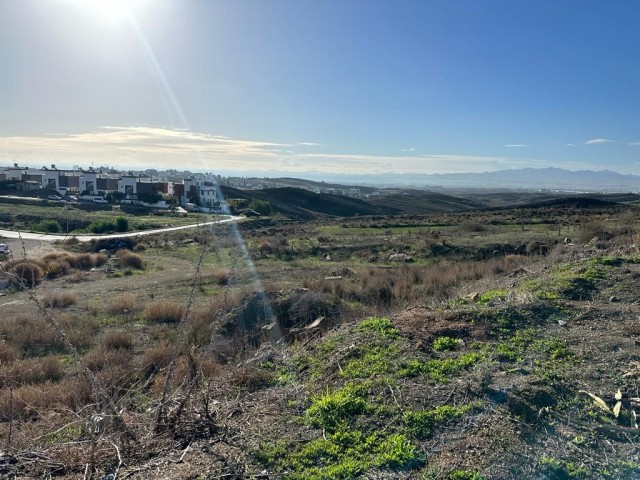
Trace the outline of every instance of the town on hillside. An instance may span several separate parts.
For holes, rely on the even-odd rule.
[[[67,199],[100,203],[113,202],[149,205],[159,208],[171,208],[179,206],[189,210],[196,210],[212,212],[220,212],[222,208],[216,175],[200,173],[192,174],[187,178],[170,177],[161,179],[144,173],[134,174],[133,172],[123,173],[116,170],[102,167],[84,169],[79,167],[68,170],[55,168],[56,166],[36,168],[23,167],[15,165],[0,170],[0,185],[6,190],[20,192],[37,192],[48,191],[50,200],[60,200]]]

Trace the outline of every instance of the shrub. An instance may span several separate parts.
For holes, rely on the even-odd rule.
[[[16,348],[1,341],[0,346],[0,364],[7,364],[12,362],[20,358],[20,351]]]
[[[115,230],[118,232],[124,232],[128,231],[129,227],[129,222],[127,221],[129,220],[124,217],[117,217],[115,220]]]
[[[32,227],[34,230],[53,234],[62,232],[62,228],[57,220],[53,219],[49,219],[47,220],[43,220],[33,225]]]
[[[231,270],[227,268],[220,268],[214,273],[213,278],[216,284],[221,286],[228,285],[230,281],[231,275]]]
[[[175,347],[169,343],[163,342],[146,350],[140,360],[140,369],[148,375],[159,370],[169,365],[175,353]]]
[[[5,387],[11,384],[15,385],[34,384],[60,380],[64,374],[64,366],[57,356],[49,356],[42,358],[34,358],[19,360],[9,364],[4,364],[0,365],[0,387]]]
[[[116,330],[105,333],[101,342],[104,347],[111,350],[124,349],[129,350],[133,348],[134,344],[134,340],[132,334],[128,332],[120,330]]]
[[[12,268],[12,272],[14,275],[14,283],[19,286],[24,286],[33,287],[42,280],[44,273],[42,267],[33,261],[23,260],[14,264]]]
[[[107,308],[107,311],[112,314],[125,314],[130,313],[135,310],[136,302],[135,297],[131,294],[123,294],[112,299],[110,303]]]
[[[75,295],[71,292],[64,292],[47,296],[42,301],[45,307],[51,308],[55,308],[66,307],[75,304],[77,300]]]
[[[47,278],[55,278],[64,275],[69,271],[70,267],[69,263],[65,261],[55,261],[55,260],[48,263],[47,265],[45,274]]]
[[[257,199],[253,199],[249,204],[249,208],[262,215],[270,215],[272,212],[272,207],[269,201]]]
[[[120,250],[115,253],[118,259],[121,267],[125,267],[134,268],[140,270],[144,270],[144,264],[142,256],[138,254],[130,252],[129,250]]]
[[[90,224],[87,228],[91,233],[98,234],[116,231],[116,225],[113,221],[103,220],[105,221],[95,222]]]
[[[177,303],[173,303],[169,301],[163,301],[148,306],[145,311],[145,318],[150,323],[179,323],[182,317],[184,309],[182,305]]]

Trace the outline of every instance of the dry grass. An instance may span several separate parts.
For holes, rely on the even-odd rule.
[[[120,267],[126,267],[141,270],[145,268],[143,259],[141,255],[132,252],[128,250],[118,250],[115,254],[119,261]]]
[[[66,307],[77,303],[77,299],[74,293],[70,292],[63,292],[49,295],[43,298],[42,302],[45,307],[52,308],[57,308]]]
[[[112,299],[107,307],[107,311],[112,314],[126,314],[130,313],[134,311],[136,307],[136,301],[135,297],[131,294],[123,294]]]
[[[8,262],[3,265],[3,269],[8,273],[13,284],[17,287],[34,287],[41,281],[44,276],[46,266],[40,262],[32,260],[19,260],[14,262]]]
[[[214,272],[213,277],[214,282],[218,285],[223,286],[228,285],[230,281],[231,277],[231,270],[227,268],[220,268]]]
[[[181,304],[168,301],[161,301],[147,306],[144,315],[148,323],[179,323],[182,317],[184,310],[183,306]]]
[[[36,355],[40,355],[48,351],[63,351],[64,347],[61,341],[57,336],[54,330],[40,318],[22,315],[4,320],[0,324],[0,335],[9,346],[17,349],[27,356]]]
[[[36,420],[55,410],[63,408],[75,411],[92,402],[91,388],[87,381],[82,378],[69,378],[57,383],[47,382],[40,385],[24,385],[11,389],[0,390],[0,421],[7,421],[11,420],[18,421]]]
[[[139,361],[141,370],[147,373],[148,375],[161,369],[168,366],[175,352],[175,347],[167,342],[162,342],[146,350]]]
[[[134,343],[134,338],[132,334],[128,332],[121,330],[113,330],[105,333],[102,338],[101,343],[104,348],[110,350],[124,349],[129,350],[133,349]]]
[[[58,356],[48,356],[41,358],[33,358],[18,360],[8,363],[4,363],[0,364],[0,388],[5,388],[10,385],[22,385],[43,383],[49,381],[55,382],[61,379],[64,374],[64,366]]]

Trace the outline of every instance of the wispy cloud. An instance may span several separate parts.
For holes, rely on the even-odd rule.
[[[415,151],[415,148],[405,148],[400,150],[402,151],[400,152],[411,152]]]
[[[636,142],[630,142],[629,145],[634,146],[640,146],[640,141]]]
[[[601,138],[597,138],[595,139],[589,140],[583,143],[585,144],[582,145],[592,145],[603,144],[607,144],[616,143],[612,140]]]
[[[51,163],[61,166],[96,164],[128,169],[137,168],[180,169],[214,171],[316,173],[361,174],[392,173],[403,174],[469,172],[481,172],[513,168],[554,166],[553,162],[513,158],[464,155],[416,155],[412,148],[399,155],[342,154],[338,151],[327,152],[323,146],[309,142],[299,143],[286,143],[232,138],[178,129],[150,126],[107,126],[92,132],[69,135],[56,135],[0,137],[0,164],[10,164],[15,161],[25,166],[37,167]],[[295,148],[305,146],[303,151]]]
[[[297,146],[316,147],[320,147],[325,146],[319,143],[309,142],[299,142],[295,144]]]
[[[528,148],[529,146],[530,145],[522,144],[506,144],[508,145],[504,145],[504,147],[509,148]]]
[[[568,143],[567,145],[566,143],[566,146],[571,147],[576,147],[577,145],[572,143]]]

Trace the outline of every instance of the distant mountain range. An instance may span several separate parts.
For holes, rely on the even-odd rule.
[[[547,190],[554,190],[574,192],[623,192],[640,191],[640,176],[623,174],[607,170],[597,171],[585,170],[573,171],[551,167],[542,169],[528,168],[479,173],[423,174],[403,174],[389,173],[368,175],[324,173],[317,172],[303,173],[270,172],[249,173],[258,177],[295,177],[312,181],[344,185],[430,189],[435,187],[452,188],[473,188]],[[248,176],[247,171],[242,176]],[[226,173],[233,176],[230,172]]]

